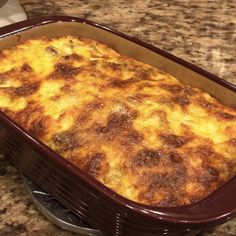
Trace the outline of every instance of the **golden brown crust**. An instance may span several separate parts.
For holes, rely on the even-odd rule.
[[[11,49],[0,52],[0,109],[32,134],[75,165],[123,196],[135,201],[150,205],[163,206],[179,206],[193,203],[207,196],[236,173],[236,110],[221,104],[209,95],[197,89],[180,83],[169,74],[142,63],[121,55],[104,45],[90,39],[69,36],[56,38],[45,38],[30,40]]]

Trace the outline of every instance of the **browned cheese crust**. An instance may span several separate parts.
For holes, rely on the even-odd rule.
[[[178,206],[194,203],[207,196],[236,174],[236,110],[221,104],[207,93],[180,83],[177,79],[166,73],[150,66],[119,54],[105,45],[89,39],[68,36],[57,38],[44,38],[29,40],[15,47],[0,52],[0,109],[7,114],[20,125],[76,166],[80,168],[119,194],[134,201],[149,205],[160,206]]]

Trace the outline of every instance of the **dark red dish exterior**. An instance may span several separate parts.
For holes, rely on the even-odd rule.
[[[71,164],[59,155],[37,140],[16,124],[4,114],[0,112],[0,150],[11,162],[25,174],[35,181],[42,188],[50,193],[59,201],[70,208],[86,221],[100,230],[106,235],[111,236],[128,236],[187,235],[194,235],[205,229],[222,223],[230,219],[236,215],[236,177],[233,178],[212,194],[198,203],[188,206],[168,208],[161,208],[142,205],[123,198]],[[36,29],[41,26],[58,22],[74,22],[74,24],[84,23],[119,36],[151,50],[156,53],[163,56],[208,79],[230,91],[236,94],[236,87],[233,85],[197,67],[155,47],[108,28],[86,20],[74,17],[56,16],[29,20],[2,28],[0,30],[0,38],[9,37],[34,28]]]

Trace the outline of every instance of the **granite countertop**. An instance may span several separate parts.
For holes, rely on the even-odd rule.
[[[28,15],[29,18],[47,15],[68,15],[81,17],[101,23],[155,45],[197,65],[223,78],[232,83],[236,84],[236,1],[224,1],[202,0],[195,1],[171,0],[158,1],[154,0],[115,0],[111,1],[101,0],[82,0],[78,1],[66,0],[49,0],[45,1],[29,0],[19,0]],[[25,189],[19,172],[12,166],[8,162],[5,158],[0,157],[0,236],[22,236],[26,235],[33,236],[43,236],[47,235],[68,236],[76,235],[63,230],[52,224],[39,213],[31,202],[29,197]],[[236,235],[236,218],[227,223],[216,228],[212,232],[201,233],[201,236],[231,236]]]

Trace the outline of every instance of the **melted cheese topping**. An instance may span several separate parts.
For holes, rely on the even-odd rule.
[[[180,83],[171,75],[145,64],[123,56],[104,45],[89,39],[68,36],[57,38],[45,38],[29,40],[13,48],[0,52],[0,109],[7,114],[34,136],[42,141],[69,161],[97,179],[107,186],[128,199],[149,205],[162,206],[178,206],[193,203],[205,197],[236,174],[236,110],[221,104],[207,93]]]

